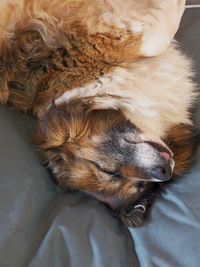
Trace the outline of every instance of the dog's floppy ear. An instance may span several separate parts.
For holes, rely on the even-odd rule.
[[[194,157],[195,151],[198,147],[200,143],[200,135],[199,130],[196,129],[193,125],[185,124],[179,124],[174,126],[169,130],[168,135],[166,142],[174,153],[175,166],[172,177],[175,178],[181,175],[187,170],[189,169],[194,161]]]
[[[76,101],[66,104],[61,104],[57,106],[54,101],[53,101],[43,118],[40,122],[35,135],[33,141],[40,150],[46,150],[50,148],[54,148],[62,146],[65,143],[73,143],[87,133],[88,127],[88,118],[89,111],[88,106],[80,101]]]
[[[51,148],[53,148],[60,147],[66,140],[66,139],[70,137],[70,133],[69,124],[65,115],[65,114],[58,109],[54,101],[53,101],[43,118],[40,122],[35,135],[33,139],[33,141],[40,150],[47,150]]]

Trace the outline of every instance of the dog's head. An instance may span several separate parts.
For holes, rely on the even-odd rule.
[[[122,111],[109,109],[99,110],[91,103],[82,99],[66,104],[61,104],[57,106],[52,104],[40,125],[37,133],[35,137],[36,142],[50,168],[55,175],[58,182],[72,188],[84,191],[93,195],[100,200],[105,202],[114,208],[119,205],[121,201],[125,201],[130,199],[137,201],[153,182],[162,182],[170,179],[173,169],[173,161],[170,150],[167,147],[149,140],[141,130],[134,125],[123,115]]]

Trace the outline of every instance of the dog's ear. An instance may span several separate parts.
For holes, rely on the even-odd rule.
[[[56,106],[55,102],[52,102],[51,106],[49,108],[46,112],[43,119],[40,122],[33,140],[36,145],[39,149],[48,149],[52,147],[53,148],[61,146],[65,141],[69,133],[68,124],[66,119]]]
[[[195,152],[198,147],[200,143],[200,135],[199,130],[197,130],[194,126],[187,124],[180,124],[174,126],[169,130],[166,142],[174,153],[175,167],[173,172],[173,176],[171,176],[175,178],[181,175],[190,168],[193,162],[194,162],[194,158]]]
[[[66,104],[61,104],[57,106],[54,101],[53,101],[43,118],[40,122],[35,135],[33,141],[40,150],[45,150],[51,148],[61,147],[65,143],[74,143],[83,136],[87,134],[88,128],[88,118],[89,118],[88,114],[89,110],[87,105],[82,103],[81,101],[77,102],[74,102]]]
[[[72,124],[72,119],[73,115],[68,112],[62,108],[56,106],[55,102],[52,102],[51,106],[49,108],[43,118],[39,123],[34,136],[32,140],[38,150],[43,151],[50,151],[50,150],[54,151],[59,149],[65,142],[69,142],[70,143],[76,135],[75,130],[75,129]]]

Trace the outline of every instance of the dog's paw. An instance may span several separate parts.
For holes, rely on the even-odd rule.
[[[164,0],[162,1],[164,9],[168,11],[169,13],[171,10],[172,14],[174,12],[176,12],[176,15],[179,20],[182,16],[185,8],[186,2],[186,0]]]
[[[120,211],[119,213],[119,217],[124,224],[129,227],[133,227],[133,228],[141,226],[144,224],[146,209],[145,205],[141,204],[139,204],[132,207],[127,210]]]
[[[143,55],[148,57],[155,56],[163,53],[167,48],[172,40],[173,40],[174,36],[178,29],[180,22],[182,16],[185,9],[185,0],[163,0],[161,1],[153,0],[152,10],[154,10],[149,17],[150,19],[145,20],[145,25],[143,35],[143,39],[141,49]]]

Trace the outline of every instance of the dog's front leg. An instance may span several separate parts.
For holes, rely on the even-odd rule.
[[[120,219],[126,226],[136,228],[134,227],[139,227],[143,225],[147,216],[148,216],[149,212],[150,209],[156,196],[160,193],[159,186],[158,186],[155,191],[147,194],[142,198],[140,200],[138,203],[131,204],[131,203],[126,207],[121,207],[118,211],[117,209],[117,214]]]
[[[147,0],[149,1],[149,8],[150,13],[146,17],[144,22],[143,33],[143,37],[141,51],[144,56],[155,56],[160,54],[165,51],[168,46],[172,40],[179,26],[181,18],[185,9],[185,0],[155,0],[151,1]],[[150,3],[152,3],[152,7],[151,5]]]

